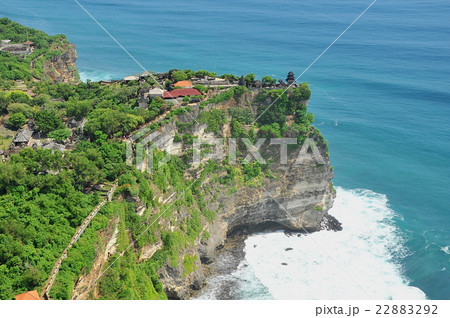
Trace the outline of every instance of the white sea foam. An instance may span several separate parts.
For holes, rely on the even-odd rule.
[[[86,82],[88,79],[92,81],[93,82],[95,82],[103,80],[111,80],[115,78],[117,78],[117,75],[116,77],[110,73],[98,71],[79,71],[79,73],[81,81]]]
[[[408,253],[402,243],[402,238],[396,226],[392,223],[395,213],[389,208],[386,196],[367,190],[349,190],[338,188],[335,203],[330,213],[342,222],[344,230],[340,232],[323,231],[307,235],[287,237],[283,232],[265,233],[250,236],[246,241],[246,262],[249,268],[275,299],[426,299],[425,295],[420,289],[410,286],[401,273],[401,267],[396,262],[397,258]],[[286,247],[294,250],[285,251]]]

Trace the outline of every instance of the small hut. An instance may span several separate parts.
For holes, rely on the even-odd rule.
[[[22,44],[26,47],[26,49],[31,51],[32,49],[32,45],[33,47],[34,42],[28,40]]]
[[[154,88],[149,91],[149,98],[152,99],[156,97],[162,97],[163,95],[166,91],[158,87]]]
[[[262,88],[263,84],[259,79],[257,80],[253,83],[253,87],[257,88],[259,88],[257,89]]]
[[[11,147],[18,147],[23,148],[28,146],[32,138],[33,132],[33,130],[32,130],[27,127],[26,128],[20,129],[18,131],[11,143]]]
[[[43,145],[43,149],[50,149],[52,152],[53,153],[56,151],[58,151],[62,153],[64,153],[65,149],[65,145],[57,143],[53,141],[50,142]]]

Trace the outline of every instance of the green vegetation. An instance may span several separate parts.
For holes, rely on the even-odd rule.
[[[254,118],[252,111],[248,108],[233,108],[233,107],[229,109],[229,111],[230,115],[240,123],[243,124],[250,124],[253,122]]]
[[[244,78],[247,85],[248,86],[252,85],[255,80],[255,75],[252,73],[247,75],[246,74],[245,78]]]
[[[9,125],[15,129],[17,129],[24,125],[27,121],[27,120],[24,114],[19,112],[20,113],[16,113],[12,114],[8,120],[8,125]]]
[[[57,112],[53,111],[44,110],[36,114],[35,119],[36,124],[38,128],[38,130],[44,133],[48,133],[53,131],[56,130],[64,129],[64,125],[61,119],[56,113]]]
[[[70,129],[58,129],[60,130],[55,130],[49,133],[48,136],[48,137],[56,140],[57,141],[63,141],[70,137],[72,133]]]
[[[175,71],[175,72],[171,74],[172,81],[176,82],[186,80],[188,79],[188,77],[186,73],[182,71]]]
[[[262,78],[262,82],[266,85],[270,86],[275,84],[276,83],[276,79],[273,78],[269,76],[265,76]]]
[[[185,271],[184,270],[183,277],[185,277],[191,273],[196,270],[195,262],[196,262],[198,258],[197,255],[191,256],[187,254],[186,254],[184,258],[184,262],[183,263]]]
[[[218,133],[220,126],[222,126],[226,121],[226,112],[222,110],[213,109],[210,111],[205,111],[200,114],[199,118],[199,122],[206,124],[207,124],[207,131],[210,131],[215,133],[216,134]]]

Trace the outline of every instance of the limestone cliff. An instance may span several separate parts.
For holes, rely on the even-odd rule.
[[[75,63],[78,57],[75,44],[70,43],[66,41],[59,41],[53,44],[49,50],[43,55],[39,56],[31,62],[31,70],[34,77],[41,80],[48,80],[55,83],[78,83],[80,80],[79,74]]]
[[[240,185],[233,194],[229,187],[215,183],[212,187],[212,180],[207,178],[201,183],[208,210],[218,211],[214,221],[206,223],[203,230],[209,237],[204,236],[196,241],[196,248],[202,264],[214,262],[215,256],[229,238],[251,234],[259,231],[281,229],[300,232],[310,232],[322,230],[340,230],[340,223],[327,213],[332,206],[335,194],[332,182],[334,174],[331,166],[326,142],[317,130],[311,128],[310,137],[314,140],[323,162],[319,164],[313,156],[297,165],[296,161],[299,156],[300,148],[289,150],[287,164],[281,164],[278,159],[279,145],[263,147],[261,151],[265,158],[274,161],[269,166],[269,170],[273,173],[273,177],[264,179],[251,186]],[[183,268],[172,268],[168,263],[160,270],[160,277],[169,298],[182,299],[188,298],[192,290],[200,288],[204,275],[202,266],[198,262],[196,271],[183,280]],[[179,157],[190,148],[173,141],[178,129],[173,122],[162,127],[152,141],[157,147]],[[254,104],[257,93],[250,91],[241,97],[239,101],[233,100],[216,105],[210,105],[202,110],[194,106],[190,114],[178,116],[178,121],[188,123],[194,118],[198,119],[201,112],[216,109],[227,110],[231,107],[247,107]],[[207,132],[206,125],[193,126],[191,133],[204,141],[214,138],[214,133]],[[230,120],[219,129],[218,137],[225,138],[230,137]],[[195,166],[188,171],[194,178],[201,172],[200,167]],[[201,162],[205,164],[206,158]]]
[[[53,56],[49,59],[44,62],[43,67],[43,71],[44,77],[49,79],[53,82],[58,83],[74,83],[79,82],[80,79],[78,73],[75,63],[77,59],[76,45],[68,43],[70,44],[66,44],[61,48],[62,54]]]
[[[331,166],[326,142],[315,128],[309,127],[305,134],[315,142],[317,152],[324,161],[320,162],[310,154],[301,161],[297,160],[302,149],[298,147],[288,148],[286,165],[279,160],[279,145],[268,145],[261,147],[261,153],[268,163],[266,172],[257,179],[244,181],[243,176],[233,187],[216,181],[228,173],[223,168],[224,163],[219,160],[217,170],[212,173],[205,173],[205,167],[208,163],[208,155],[203,158],[201,164],[188,164],[189,168],[185,171],[186,185],[200,179],[199,189],[205,209],[214,212],[214,217],[209,219],[201,215],[201,230],[193,244],[188,244],[179,250],[177,265],[167,259],[159,269],[157,273],[168,299],[187,299],[196,291],[204,286],[209,268],[207,264],[214,262],[216,256],[226,244],[227,240],[237,237],[244,239],[246,235],[260,231],[280,229],[296,232],[309,232],[323,230],[340,230],[340,223],[328,214],[335,197],[332,181],[334,174]],[[216,108],[228,113],[230,108],[250,108],[255,115],[257,91],[248,91],[239,98],[204,107],[192,105],[189,113],[179,115],[162,125],[159,129],[140,138],[173,156],[182,157],[192,153],[192,144],[175,141],[174,137],[181,133],[188,133],[207,141],[216,138],[230,138],[233,130],[230,126],[230,117],[214,134],[200,118],[202,113]],[[163,216],[157,220],[161,232],[185,231],[186,222],[189,218],[191,213],[187,207],[181,206],[169,218]],[[156,240],[152,243],[135,250],[138,263],[145,262],[164,249],[163,237],[157,235]],[[147,211],[138,196],[131,197],[125,194],[124,200],[135,203],[137,216],[159,216],[163,211],[158,207],[154,207]],[[95,281],[95,272],[88,277],[80,276],[74,293],[89,298],[96,298],[97,290],[83,289],[85,282]],[[154,200],[168,205],[175,202],[182,193],[176,193],[172,188],[162,192],[154,188]],[[101,247],[93,264],[104,264],[105,258],[115,252],[107,247],[115,242]],[[114,233],[116,223],[112,223],[108,233]],[[149,162],[145,162],[138,167],[145,170]],[[263,101],[269,106],[270,101]],[[190,262],[189,269],[185,265]],[[192,124],[194,118],[197,124]]]

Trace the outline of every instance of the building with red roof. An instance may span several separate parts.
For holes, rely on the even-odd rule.
[[[168,92],[164,92],[163,94],[163,98],[166,99],[173,99],[181,97],[190,96],[198,96],[202,95],[198,90],[191,88],[186,88],[182,89],[176,89]]]
[[[192,82],[188,81],[179,81],[172,85],[175,87],[190,88],[194,87],[193,86]]]
[[[40,300],[39,294],[38,294],[37,290],[32,290],[34,291],[28,291],[24,293],[16,295],[15,294],[15,299],[18,300]]]

